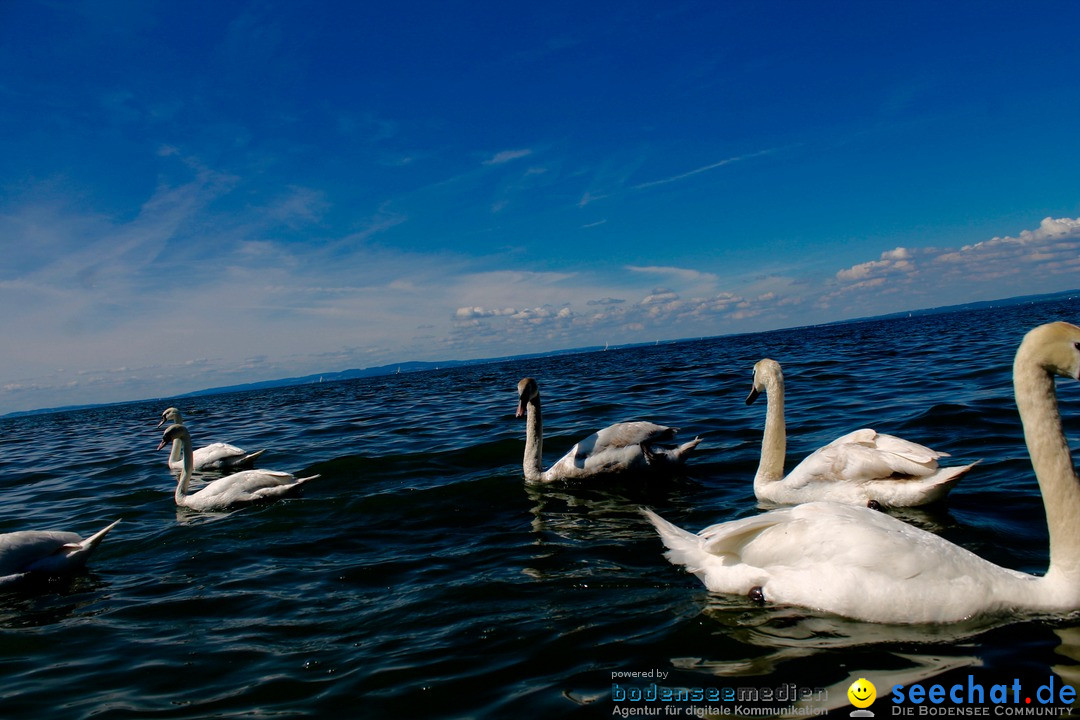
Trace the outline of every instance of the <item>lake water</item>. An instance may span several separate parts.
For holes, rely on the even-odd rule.
[[[1012,396],[1011,359],[1025,330],[1050,320],[1080,321],[1080,300],[745,335],[184,400],[138,403],[0,421],[0,531],[57,528],[88,534],[121,517],[83,575],[0,594],[0,718],[461,717],[612,717],[614,687],[660,685],[693,688],[797,686],[822,690],[844,716],[847,686],[865,675],[884,697],[891,685],[1011,676],[1080,684],[1080,617],[911,628],[858,623],[793,608],[757,607],[745,599],[710,595],[697,579],[665,561],[660,540],[638,511],[644,505],[689,529],[758,512],[751,486],[759,451],[766,404],[745,405],[753,363],[765,355],[782,362],[787,384],[788,468],[820,444],[865,425],[949,452],[957,463],[982,459],[941,508],[902,515],[1000,564],[1039,574],[1048,564],[1044,513]],[[515,384],[522,376],[536,376],[545,402],[545,467],[580,438],[613,421],[647,419],[681,428],[680,439],[704,438],[682,477],[667,481],[526,487],[521,476],[525,423],[515,419]],[[298,498],[221,515],[178,511],[156,421],[166,405],[182,408],[197,446],[219,440],[266,451],[261,466],[322,475]],[[1079,447],[1080,383],[1059,382],[1059,397],[1071,447]]]

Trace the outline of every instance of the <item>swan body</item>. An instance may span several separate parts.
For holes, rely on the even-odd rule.
[[[234,445],[218,442],[193,450],[193,471],[218,470],[228,470],[252,467],[256,459],[264,453],[265,449],[250,453]],[[182,451],[179,443],[174,441],[168,461],[170,467],[174,470],[181,470],[183,466]],[[183,425],[183,419],[179,410],[173,406],[162,412],[162,420],[157,424],[159,428],[168,421]]]
[[[89,557],[112,528],[121,521],[117,520],[98,532],[85,539],[73,532],[55,531],[20,531],[0,534],[0,584],[13,582],[29,574],[58,575],[69,573],[84,567]]]
[[[1050,566],[1041,578],[1000,567],[951,542],[869,508],[821,501],[775,510],[738,520],[716,524],[693,535],[649,511],[643,511],[662,537],[668,559],[697,575],[712,592],[746,594],[758,601],[799,606],[867,621],[897,623],[948,623],[980,615],[1012,612],[1055,613],[1080,609],[1080,487],[1058,413],[1053,374],[1080,379],[1080,326],[1051,322],[1027,333],[1014,362],[1014,388],[1031,460],[1043,496],[1050,537]]]
[[[910,507],[940,501],[976,463],[961,466],[939,467],[938,460],[949,455],[913,442],[866,428],[856,430],[833,441],[809,455],[785,476],[786,432],[784,418],[784,382],[780,364],[766,357],[754,365],[754,385],[746,401],[749,405],[764,391],[767,398],[766,420],[759,466],[754,479],[755,496],[761,501],[779,504],[795,504],[818,500],[825,500],[861,505],[873,503],[893,507]]]
[[[158,449],[162,449],[166,444],[179,442],[181,446],[182,470],[175,492],[175,501],[177,505],[201,511],[212,510],[221,510],[238,505],[277,499],[289,494],[306,482],[319,477],[318,475],[298,479],[290,473],[270,470],[245,470],[214,480],[195,493],[187,494],[192,471],[192,455],[190,435],[184,424],[175,424],[166,429]]]
[[[543,435],[540,397],[537,382],[532,378],[525,378],[518,383],[519,402],[516,417],[527,417],[527,435],[523,469],[526,480],[532,483],[541,483],[621,473],[671,472],[678,468],[699,443],[700,437],[672,449],[659,447],[655,444],[673,439],[678,429],[643,421],[618,423],[605,428],[578,442],[558,461],[544,472],[541,468]]]

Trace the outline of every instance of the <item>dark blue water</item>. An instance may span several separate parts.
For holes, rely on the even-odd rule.
[[[857,676],[885,686],[981,671],[1077,679],[1078,617],[916,628],[863,624],[789,608],[758,608],[744,599],[710,596],[695,578],[668,564],[657,537],[637,509],[647,505],[689,529],[758,512],[750,486],[759,451],[765,404],[745,407],[753,362],[767,355],[782,362],[787,380],[789,468],[812,449],[852,429],[867,425],[950,452],[958,463],[983,458],[942,508],[903,516],[999,563],[1034,573],[1045,570],[1047,542],[1041,499],[1028,461],[1012,396],[1011,360],[1024,331],[1044,321],[1080,319],[1080,302],[1064,302],[776,332],[188,400],[181,405],[197,445],[224,439],[251,450],[267,447],[262,466],[321,475],[301,497],[225,515],[178,513],[156,422],[167,401],[6,420],[0,422],[0,531],[57,528],[88,534],[121,517],[84,576],[0,594],[0,716],[5,718],[412,717],[611,717],[613,673],[665,671],[668,685],[694,687],[795,684],[827,690],[834,707]],[[526,488],[520,476],[525,424],[514,419],[516,382],[525,375],[538,377],[545,402],[545,465],[557,459],[575,440],[612,421],[648,419],[682,428],[681,438],[705,438],[685,477],[665,482]],[[1070,445],[1079,446],[1080,383],[1058,383]]]

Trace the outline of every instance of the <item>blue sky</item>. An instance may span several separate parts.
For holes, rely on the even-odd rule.
[[[1076,2],[542,2],[44,2],[1,0],[0,10],[0,291],[0,411],[157,397],[208,387],[411,360],[467,359],[576,347],[773,329],[902,310],[1080,287],[1080,50],[1073,38],[1080,16]]]

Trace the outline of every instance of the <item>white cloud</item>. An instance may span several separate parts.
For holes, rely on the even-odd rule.
[[[912,252],[906,248],[898,247],[892,250],[883,252],[879,260],[865,262],[837,272],[836,279],[843,281],[864,281],[881,277],[887,274],[909,272],[913,270],[914,266],[911,261]]]
[[[848,307],[856,294],[864,298],[859,315],[896,311],[928,305],[939,305],[975,299],[989,299],[1070,289],[1079,284],[1070,278],[1080,271],[1080,219],[1046,217],[1035,230],[1024,230],[1016,236],[1001,236],[955,248],[941,247],[906,248],[900,247],[882,253],[879,259],[857,264],[835,273],[833,286],[821,294],[816,303],[820,308],[831,308],[841,297]],[[905,306],[898,306],[901,298]]]
[[[671,290],[663,289],[655,289],[640,301],[642,305],[649,305],[661,303],[670,303],[679,299],[679,295]]]
[[[519,311],[512,308],[498,309],[487,309],[480,307],[462,307],[455,310],[455,319],[460,320],[472,320],[480,318],[507,316],[515,316]]]
[[[1057,219],[1046,217],[1040,222],[1040,226],[1034,230],[1023,230],[1018,237],[995,237],[990,240],[962,247],[959,252],[969,252],[987,248],[1002,246],[1025,246],[1063,239],[1080,237],[1080,219],[1061,218]]]

